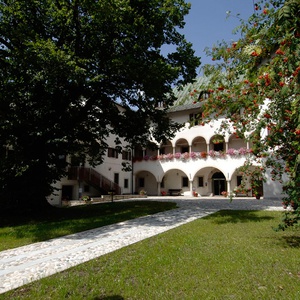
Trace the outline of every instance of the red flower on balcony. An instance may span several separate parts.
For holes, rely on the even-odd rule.
[[[202,158],[206,158],[207,156],[207,152],[204,151],[200,153],[200,155]]]

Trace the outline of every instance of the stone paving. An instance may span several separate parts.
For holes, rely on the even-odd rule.
[[[154,197],[146,200],[165,201],[175,201],[179,208],[165,212],[98,228],[54,239],[0,252],[0,294],[34,281],[61,271],[129,245],[179,226],[223,209],[248,210],[282,210],[281,201],[259,200],[251,198],[236,199],[230,203],[228,199],[212,198],[208,198]]]

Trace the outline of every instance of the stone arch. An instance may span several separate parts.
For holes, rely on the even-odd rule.
[[[203,137],[199,136],[198,136],[194,138],[192,142],[192,151],[195,152],[206,152],[207,150],[207,146],[206,141]]]
[[[143,190],[146,191],[147,195],[157,195],[157,183],[155,175],[148,171],[139,171],[139,172],[135,174],[135,193],[138,194]]]
[[[222,191],[227,191],[227,180],[225,174],[219,169],[213,166],[208,166],[198,170],[193,178],[193,183],[192,181],[193,189],[193,190],[197,192],[198,194],[202,196],[221,195]]]
[[[173,146],[171,142],[172,141],[168,141],[165,143],[160,145],[159,152],[159,154],[173,154]]]
[[[245,139],[242,139],[238,137],[234,134],[231,134],[229,138],[228,146],[229,150],[230,148],[238,150],[238,149],[243,148],[247,148],[247,143]]]
[[[182,138],[180,138],[180,139],[176,141],[175,146],[175,153],[182,153],[189,152],[189,144],[187,140]]]
[[[250,177],[245,175],[245,173],[240,171],[240,168],[237,168],[233,173],[230,179],[231,185],[231,189],[234,195],[237,196],[251,196],[251,179]]]
[[[159,148],[157,144],[153,142],[149,142],[147,145],[147,148],[145,150],[145,156],[151,157],[151,156],[153,157],[158,155],[158,148]]]
[[[213,136],[212,136],[210,140],[210,150],[219,151],[225,151],[225,140],[223,136],[218,134],[217,134]]]
[[[180,189],[182,194],[184,191],[189,191],[189,179],[187,174],[183,171],[179,169],[171,169],[167,171],[166,171],[162,179],[161,186],[161,191],[164,192],[169,193],[170,188],[171,189]]]

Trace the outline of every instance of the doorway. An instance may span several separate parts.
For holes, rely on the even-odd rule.
[[[216,195],[222,195],[220,194],[224,191],[227,191],[226,180],[224,174],[220,172],[216,172],[212,177],[212,181],[213,187],[212,185],[213,190],[213,194]]]
[[[73,186],[71,185],[63,185],[62,188],[62,199],[60,200],[72,200],[73,198]]]

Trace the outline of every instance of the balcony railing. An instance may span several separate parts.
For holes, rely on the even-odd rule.
[[[171,153],[159,155],[155,156],[156,155],[150,156],[146,155],[143,157],[136,157],[132,160],[137,161],[149,161],[147,160],[153,161],[157,160],[164,161],[175,160],[179,160],[200,159],[205,159],[209,157],[214,158],[225,158],[229,157],[236,158],[243,156],[248,155],[252,153],[252,149],[242,148],[238,149],[229,149],[225,152],[226,151],[217,151],[211,150],[207,152],[203,151],[201,152],[192,152],[178,153],[180,152],[173,154]]]

